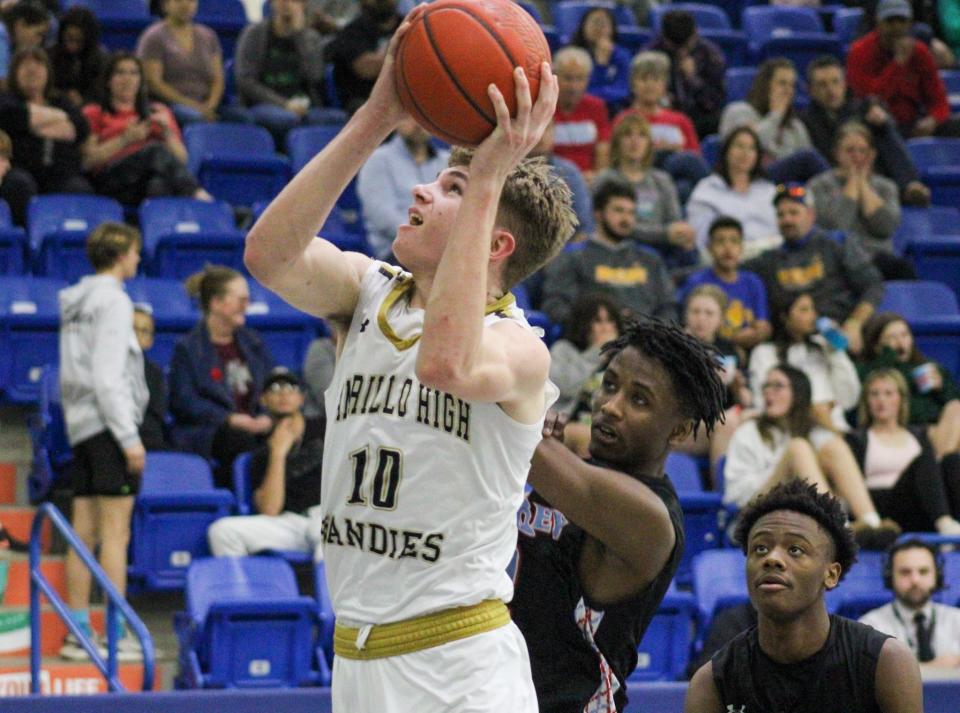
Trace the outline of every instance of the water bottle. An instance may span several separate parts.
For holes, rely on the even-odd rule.
[[[817,319],[816,326],[818,331],[835,350],[842,351],[846,350],[848,345],[848,340],[846,336],[840,329],[834,320],[825,316]]]

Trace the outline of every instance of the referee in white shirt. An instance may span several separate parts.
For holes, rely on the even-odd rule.
[[[865,614],[860,621],[903,641],[910,647],[923,667],[938,668],[960,668],[960,608],[932,602],[932,595],[943,587],[944,576],[942,559],[933,546],[918,539],[911,538],[900,542],[890,549],[884,571],[884,586],[892,590],[895,598],[893,602]]]

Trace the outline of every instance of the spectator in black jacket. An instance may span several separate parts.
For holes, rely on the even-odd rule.
[[[671,58],[668,88],[672,108],[691,117],[700,138],[716,132],[725,100],[724,78],[726,63],[722,50],[713,43],[699,36],[693,15],[683,10],[672,10],[664,15],[661,21],[661,31],[647,48],[664,52]]]
[[[835,163],[834,146],[838,129],[849,120],[854,119],[862,122],[871,130],[877,154],[876,167],[878,171],[892,179],[899,187],[903,203],[907,205],[924,206],[930,202],[930,191],[919,179],[919,175],[895,122],[881,104],[876,99],[856,99],[848,91],[844,69],[839,59],[831,55],[824,55],[811,62],[807,68],[807,78],[811,101],[809,107],[800,113],[800,117],[806,126],[814,147],[825,157]]]

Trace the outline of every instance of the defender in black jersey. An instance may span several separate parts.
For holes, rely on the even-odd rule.
[[[611,358],[594,399],[589,461],[583,461],[562,444],[562,423],[550,417],[532,461],[529,480],[535,489],[519,513],[519,554],[511,612],[526,640],[541,713],[610,713],[623,710],[626,703],[626,679],[636,666],[638,645],[675,572],[683,551],[682,513],[674,489],[664,475],[664,462],[670,449],[702,424],[709,431],[722,415],[724,392],[714,354],[693,338],[657,319],[628,324],[621,337],[603,348]]]
[[[827,613],[824,592],[835,587],[856,559],[856,545],[839,502],[828,494],[818,493],[816,487],[796,478],[780,485],[755,500],[742,512],[736,535],[747,556],[746,573],[749,596],[758,614],[758,623],[732,640],[694,675],[688,690],[684,713],[922,713],[922,686],[917,662],[905,644],[868,626]]]

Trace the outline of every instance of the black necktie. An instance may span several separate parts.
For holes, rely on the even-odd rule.
[[[931,642],[931,629],[925,626],[925,615],[921,612],[917,612],[914,617],[918,645],[917,650],[917,655],[920,662],[923,663],[931,661],[934,657]]]

